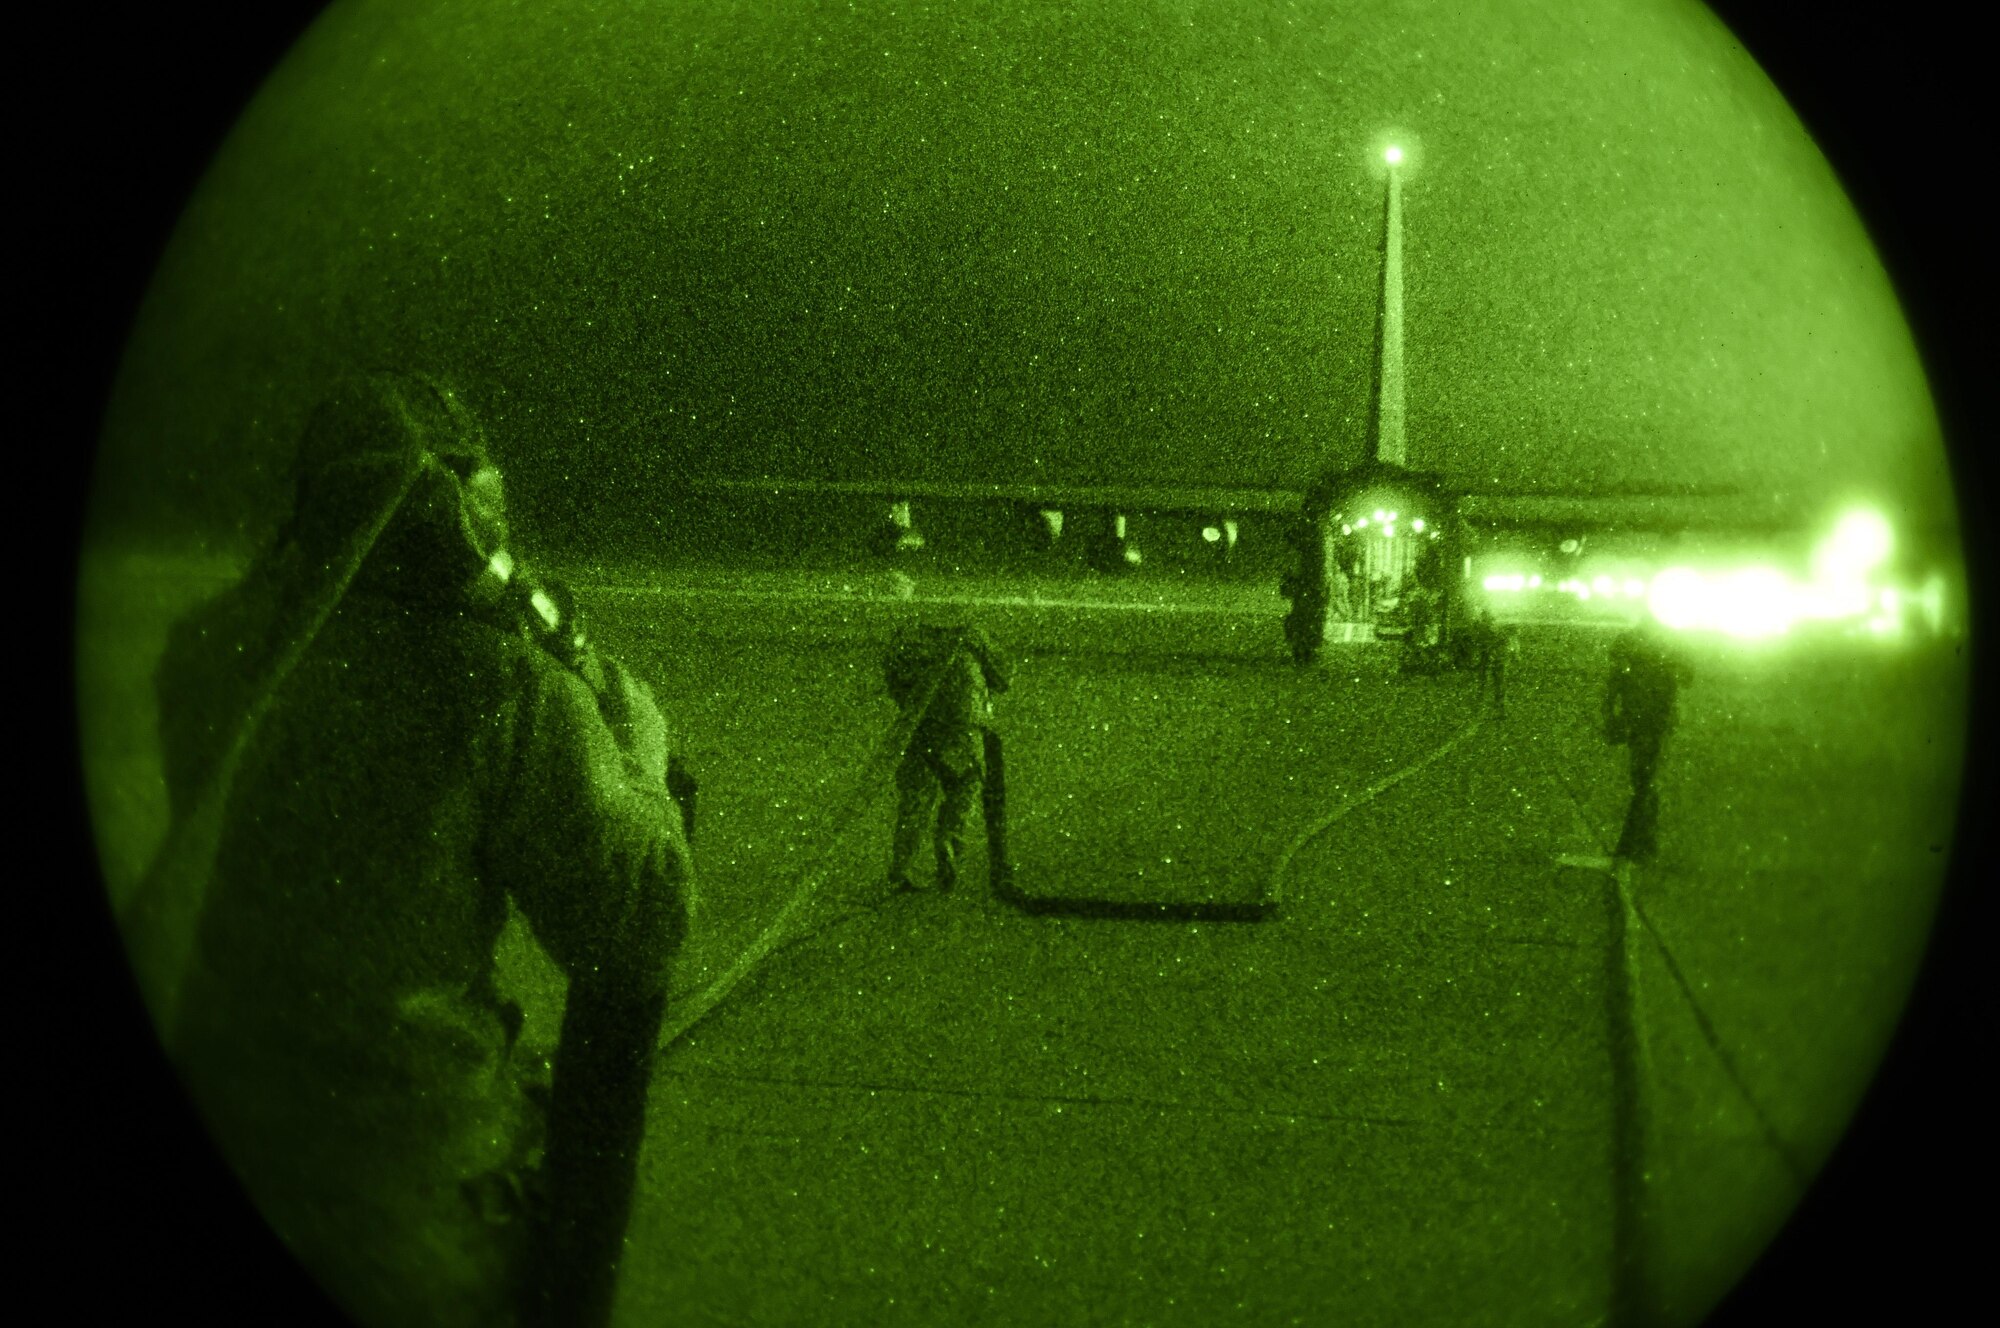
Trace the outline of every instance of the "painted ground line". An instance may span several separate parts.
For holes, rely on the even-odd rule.
[[[1728,1050],[1666,941],[1638,898],[1633,886],[1635,869],[1631,859],[1593,855],[1558,855],[1559,864],[1610,871],[1627,908],[1639,919],[1686,1003],[1704,1040],[1729,1082],[1750,1111],[1765,1142],[1801,1191],[1809,1184],[1809,1174],[1786,1139],[1780,1133]],[[1559,769],[1554,772],[1556,786],[1561,789],[1580,837],[1593,845],[1603,841],[1589,829],[1580,798]]]
[[[1621,886],[1692,1013],[1701,1034],[1734,1088],[1749,1108],[1765,1141],[1777,1156],[1798,1189],[1802,1191],[1810,1184],[1810,1171],[1797,1157],[1795,1151],[1773,1122],[1724,1043],[1663,936],[1630,889],[1632,866],[1622,861],[1618,868]]]

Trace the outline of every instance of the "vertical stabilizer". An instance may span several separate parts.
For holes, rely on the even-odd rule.
[[[1374,419],[1374,458],[1378,463],[1406,467],[1403,343],[1403,292],[1400,172],[1393,156],[1387,170],[1383,256]]]

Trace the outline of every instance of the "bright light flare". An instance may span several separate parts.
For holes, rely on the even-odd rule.
[[[1847,513],[1839,521],[1830,537],[1815,548],[1814,571],[1820,579],[1828,581],[1865,576],[1886,562],[1893,548],[1893,533],[1887,520],[1878,512],[1864,509]]]
[[[1732,573],[1718,582],[1712,610],[1714,626],[1727,634],[1747,639],[1759,639],[1785,634],[1795,621],[1795,599],[1790,581],[1777,569],[1765,566],[1752,566]]]
[[[1799,618],[1804,600],[1796,586],[1777,568],[1755,564],[1711,579],[1688,567],[1670,567],[1654,577],[1648,607],[1661,623],[1676,630],[1709,629],[1742,639],[1766,639],[1787,633]]]
[[[1811,557],[1813,583],[1802,591],[1801,615],[1823,619],[1850,619],[1867,615],[1877,595],[1870,577],[1887,562],[1894,546],[1893,532],[1886,518],[1874,510],[1858,509],[1842,515],[1831,534],[1816,546]]]
[[[1889,523],[1880,513],[1864,509],[1847,512],[1812,552],[1812,579],[1801,583],[1768,565],[1754,565],[1708,575],[1687,567],[1670,567],[1655,575],[1647,595],[1649,609],[1662,624],[1677,630],[1711,630],[1750,641],[1780,636],[1805,620],[1857,622],[1876,635],[1898,636],[1912,598],[1896,588],[1870,583],[1894,550],[1894,538]]]
[[[1649,594],[1649,607],[1656,618],[1667,627],[1677,630],[1689,630],[1704,624],[1708,585],[1699,573],[1687,567],[1670,567],[1655,575]]]
[[[1386,163],[1392,166],[1401,164],[1404,155],[1401,147],[1392,145],[1387,148],[1384,153],[1384,159]]]

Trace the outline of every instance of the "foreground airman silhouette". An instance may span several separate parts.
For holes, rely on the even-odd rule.
[[[451,390],[418,374],[376,374],[340,388],[313,416],[301,449],[292,517],[237,589],[175,633],[158,676],[177,827],[142,891],[166,880],[200,880],[185,961],[157,966],[168,1048],[223,1152],[270,1224],[351,1315],[370,1325],[595,1325],[607,1321],[643,1131],[646,1088],[671,959],[686,929],[693,870],[681,816],[668,788],[669,728],[647,686],[608,656],[579,656],[559,605],[508,553],[503,486],[478,424]],[[516,1055],[522,1012],[495,992],[495,952],[512,902],[570,983],[552,1067]]]

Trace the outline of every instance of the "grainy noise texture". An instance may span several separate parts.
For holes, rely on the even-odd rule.
[[[81,772],[104,889],[150,997],[194,974],[171,1054],[250,1196],[336,1301],[365,1312],[653,1323],[1693,1325],[1723,1300],[1830,1166],[1917,983],[1955,835],[1967,735],[1971,578],[1941,422],[1899,294],[1820,145],[1728,29],[1689,0],[1326,1],[340,0],[310,26],[241,112],[166,239],[110,389],[83,529],[75,635]],[[311,422],[361,376],[376,395],[338,431]]]

